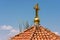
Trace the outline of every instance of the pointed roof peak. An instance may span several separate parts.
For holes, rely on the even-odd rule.
[[[40,40],[59,40],[60,38],[60,36],[57,35],[49,30],[48,30],[42,26],[41,25],[38,27],[38,31],[35,26],[33,26],[30,28],[26,30],[22,33],[18,33],[20,34],[14,36],[12,39],[13,40],[37,40],[35,39]]]

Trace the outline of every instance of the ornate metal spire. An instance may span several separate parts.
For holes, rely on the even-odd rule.
[[[40,21],[38,15],[39,8],[37,3],[34,8],[36,12],[35,16],[34,21],[35,24],[39,24]]]

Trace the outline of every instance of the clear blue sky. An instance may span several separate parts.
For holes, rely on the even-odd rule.
[[[28,24],[33,24],[33,20],[34,18],[35,12],[33,8],[34,7],[36,3],[38,3],[40,8],[39,15],[41,21],[40,24],[45,27],[51,30],[51,31],[58,32],[60,33],[60,0],[0,0],[0,27],[4,25],[9,25],[16,29],[19,29],[18,26],[19,23],[23,23],[24,20],[24,22],[27,21],[30,23]],[[3,30],[3,32],[1,30],[0,32],[1,32],[0,35],[1,35],[1,37],[4,32],[6,34]]]

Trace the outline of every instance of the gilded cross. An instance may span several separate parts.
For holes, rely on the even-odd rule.
[[[39,8],[37,3],[34,8],[36,12],[36,16],[34,17],[38,17],[38,14]]]

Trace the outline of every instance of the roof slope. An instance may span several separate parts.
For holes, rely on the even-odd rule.
[[[11,38],[11,40],[60,40],[60,36],[59,36],[47,29],[42,26],[38,25],[40,26],[33,25],[35,26],[33,26],[30,28],[26,30],[22,33],[18,33],[20,34],[14,36],[14,37]]]

